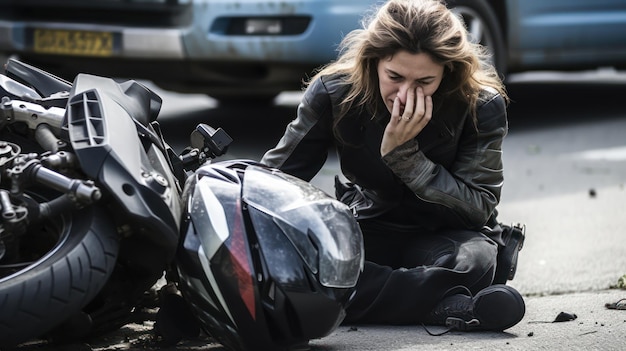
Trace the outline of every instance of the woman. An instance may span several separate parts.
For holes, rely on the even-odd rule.
[[[512,287],[494,281],[501,230],[496,219],[503,178],[501,146],[507,131],[506,107],[508,100],[505,89],[494,68],[488,64],[482,47],[467,41],[467,32],[459,18],[438,0],[390,0],[381,6],[365,26],[348,34],[343,41],[338,59],[322,68],[310,81],[297,111],[297,118],[290,123],[278,145],[264,155],[261,162],[308,181],[312,179],[326,161],[328,147],[334,146],[337,150],[342,171],[350,184],[337,183],[337,196],[353,209],[364,235],[366,264],[357,286],[357,292],[346,317],[345,323],[439,324],[460,330],[504,330],[518,323],[524,317],[525,305],[520,294]]]

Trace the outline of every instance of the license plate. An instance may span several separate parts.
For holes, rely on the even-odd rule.
[[[91,56],[110,56],[113,51],[113,34],[109,32],[79,31],[71,30],[44,29],[35,29],[33,35],[33,48],[35,52],[40,53]]]

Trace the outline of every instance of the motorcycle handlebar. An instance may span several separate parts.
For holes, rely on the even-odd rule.
[[[61,130],[65,116],[65,109],[57,107],[52,107],[46,108],[38,104],[30,102],[17,100],[13,100],[5,96],[2,98],[0,106],[0,124],[19,122],[23,122],[27,124],[29,128],[34,130],[41,124],[46,124],[57,130]]]

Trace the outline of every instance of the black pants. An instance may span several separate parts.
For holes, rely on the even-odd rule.
[[[497,244],[491,239],[479,232],[459,230],[431,233],[424,233],[413,230],[387,226],[383,223],[372,220],[360,222],[364,238],[365,248],[365,266],[357,284],[356,296],[348,308],[345,323],[404,324],[413,324],[426,321],[430,312],[445,295],[456,287],[463,286],[470,290],[473,294],[490,285],[494,277],[497,254]]]

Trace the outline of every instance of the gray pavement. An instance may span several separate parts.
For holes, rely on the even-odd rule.
[[[623,351],[626,347],[626,310],[613,310],[605,308],[605,303],[615,302],[626,297],[626,290],[612,289],[552,295],[525,297],[527,311],[523,320],[515,326],[503,332],[474,332],[470,333],[452,332],[439,336],[430,336],[422,326],[342,326],[330,335],[310,342],[310,350],[317,351],[416,350],[473,350],[477,349],[496,350],[608,350]],[[197,339],[183,341],[174,347],[161,346],[152,335],[153,321],[147,321],[141,324],[129,324],[119,331],[90,344],[72,345],[54,348],[37,345],[22,347],[20,351],[46,350],[51,351],[117,351],[121,350],[136,351],[144,350],[175,351],[226,350],[211,338],[204,336]],[[562,311],[577,316],[575,320],[562,322],[553,322]],[[427,327],[434,333],[443,331],[443,327]]]

